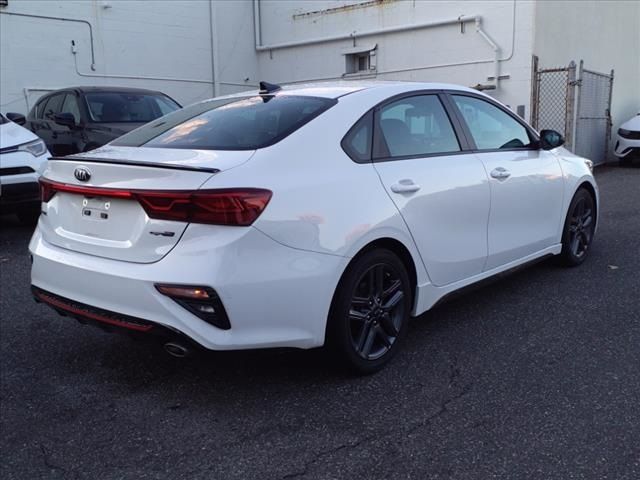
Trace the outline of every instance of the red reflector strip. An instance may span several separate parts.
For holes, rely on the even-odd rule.
[[[45,179],[40,179],[42,201],[46,203],[58,192],[70,193],[92,197],[103,197],[137,201],[145,211],[149,218],[194,223],[234,226],[249,226],[260,216],[271,199],[273,193],[269,190],[254,188],[237,188],[187,191],[127,190],[65,184]]]
[[[59,308],[65,311],[98,321],[120,327],[127,328],[133,330],[146,332],[153,328],[153,325],[140,325],[107,317],[102,315],[79,308],[74,307],[41,292],[36,292],[36,294],[40,300],[54,307]]]
[[[132,192],[128,190],[124,190],[96,187],[73,185],[56,182],[41,178],[40,181],[42,193],[42,201],[46,202],[57,192],[61,192],[70,193],[88,196],[98,196],[112,198],[130,199],[133,198]]]

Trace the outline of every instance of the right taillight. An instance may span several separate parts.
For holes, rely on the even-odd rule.
[[[137,200],[150,218],[195,223],[234,226],[249,226],[261,215],[272,197],[272,192],[266,189],[244,188],[186,191],[127,190],[66,184],[44,179],[40,179],[42,202],[48,202],[57,192],[61,192],[82,195],[86,197],[95,197],[116,198],[128,200]]]
[[[252,224],[265,209],[271,198],[273,192],[263,189],[224,189],[220,190],[204,190],[187,193],[181,192],[132,192],[136,197],[150,218],[182,221],[196,223],[238,226],[247,226]]]

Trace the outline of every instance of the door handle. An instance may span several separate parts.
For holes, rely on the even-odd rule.
[[[413,182],[413,180],[409,179],[402,179],[397,183],[393,184],[390,188],[392,192],[397,193],[413,193],[419,191],[421,187]]]
[[[490,174],[493,178],[501,180],[505,180],[506,179],[511,175],[509,171],[506,169],[502,167],[498,167],[493,170],[492,170]]]

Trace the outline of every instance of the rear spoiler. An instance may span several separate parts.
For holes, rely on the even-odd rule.
[[[102,163],[119,164],[135,166],[139,166],[177,170],[202,172],[215,174],[220,172],[220,169],[212,168],[180,165],[163,163],[149,162],[134,161],[118,159],[108,159],[96,157],[76,157],[72,155],[61,157],[50,157],[48,161],[71,161],[87,163]]]

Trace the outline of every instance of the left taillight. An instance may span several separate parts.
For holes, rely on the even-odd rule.
[[[155,219],[169,220],[205,224],[235,226],[249,226],[260,216],[270,201],[272,194],[271,190],[252,188],[241,188],[187,191],[125,190],[64,184],[45,179],[40,179],[42,202],[48,202],[57,192],[61,192],[82,195],[89,197],[101,197],[127,199],[138,201],[149,217]]]

